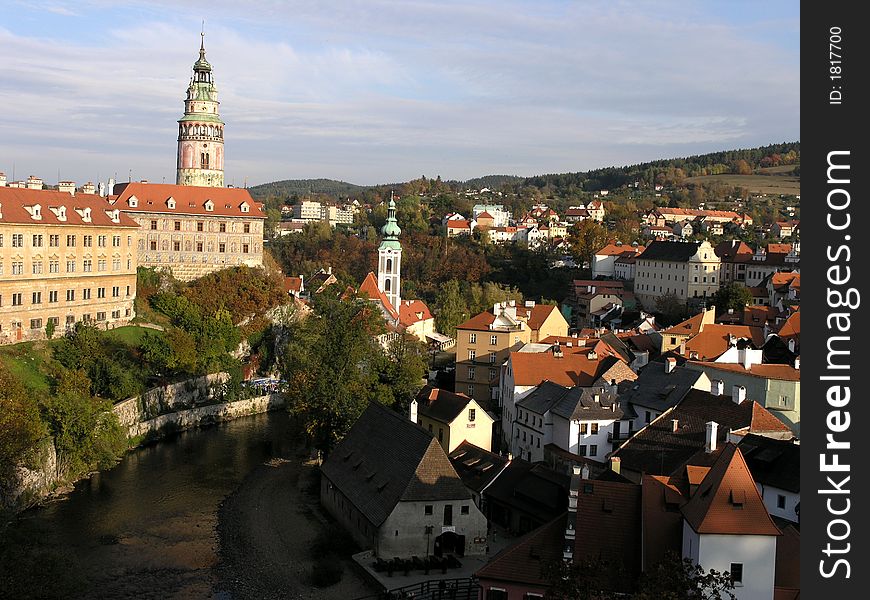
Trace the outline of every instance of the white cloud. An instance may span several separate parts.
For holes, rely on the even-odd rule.
[[[772,29],[789,32],[797,14],[743,28],[701,14],[695,5],[676,2],[647,3],[389,2],[258,2],[250,8],[225,0],[209,4],[206,44],[221,97],[221,113],[227,124],[227,170],[255,182],[292,177],[333,177],[369,184],[437,171],[447,178],[465,178],[492,172],[536,173],[597,167],[606,159],[618,163],[799,138],[798,57],[766,38]],[[176,120],[181,115],[183,95],[198,45],[200,2],[130,2],[126,8],[94,0],[87,2],[50,4],[51,9],[78,12],[77,23],[109,34],[77,39],[55,30],[36,34],[0,28],[0,43],[8,64],[0,81],[0,171],[14,161],[32,171],[78,170],[77,180],[129,168],[154,181],[173,178]]]

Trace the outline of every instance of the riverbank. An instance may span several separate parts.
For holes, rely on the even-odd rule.
[[[339,560],[343,570],[341,581],[329,587],[318,588],[311,583],[311,574],[316,562],[312,556],[312,546],[316,539],[328,531],[328,519],[319,506],[319,473],[315,464],[308,460],[304,451],[297,449],[292,455],[274,459],[254,469],[234,493],[225,499],[218,512],[219,563],[215,568],[217,597],[239,600],[301,599],[320,600],[346,600],[378,592],[360,576],[348,553]]]

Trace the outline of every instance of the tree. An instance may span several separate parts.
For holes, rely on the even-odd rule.
[[[586,219],[574,225],[569,229],[568,238],[568,243],[572,254],[577,262],[583,267],[587,265],[591,266],[593,257],[595,253],[607,244],[609,235],[606,229],[600,224],[590,219]]]
[[[408,334],[403,334],[390,342],[385,352],[378,357],[382,360],[372,361],[378,378],[377,383],[376,400],[392,408],[401,414],[407,414],[411,401],[423,386],[423,378],[426,371],[426,349],[418,339]]]
[[[314,315],[289,327],[289,338],[280,361],[280,369],[288,386],[288,410],[300,419],[312,445],[327,454],[361,414],[369,400],[374,397],[373,390],[377,390],[378,374],[372,363],[379,360],[378,353],[383,353],[376,341],[376,336],[384,330],[384,323],[380,314],[368,300],[353,299],[343,300],[326,292],[314,296]]]
[[[0,479],[5,478],[25,457],[27,453],[45,434],[45,429],[40,419],[37,404],[29,398],[23,386],[0,361]]]
[[[728,572],[721,573],[712,569],[707,573],[701,565],[693,563],[689,558],[682,559],[673,551],[666,554],[664,559],[652,568],[644,573],[640,580],[638,589],[634,596],[634,600],[735,600],[734,584]]]
[[[452,279],[440,286],[434,306],[436,325],[438,331],[452,337],[456,336],[456,327],[469,317],[468,306],[462,294],[459,281]]]
[[[662,318],[662,322],[667,325],[674,324],[683,320],[687,315],[687,308],[686,303],[679,298],[675,293],[672,292],[661,295],[657,300],[656,305],[656,309]]]
[[[752,303],[752,295],[748,288],[735,282],[730,282],[721,287],[713,296],[712,300],[719,314],[725,313],[730,309],[741,312],[744,308]]]
[[[49,319],[45,327],[46,339],[52,339],[54,332],[55,332],[56,326],[53,320]]]
[[[603,561],[589,558],[570,561],[557,560],[544,566],[544,577],[549,586],[545,596],[546,600],[610,600],[615,597],[611,592],[603,590],[604,582],[611,574],[612,566],[607,564]]]

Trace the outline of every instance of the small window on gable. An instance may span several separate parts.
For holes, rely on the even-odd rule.
[[[243,202],[241,205],[241,212],[246,213],[248,213],[250,208],[250,206],[247,202]]]
[[[134,195],[132,195],[128,200],[128,204],[129,206],[134,208],[138,206],[138,198]]]
[[[208,200],[204,205],[206,211],[211,212],[214,210],[214,203],[210,200]]]
[[[176,205],[176,201],[173,197],[169,197],[167,200],[167,207],[170,209],[175,209]]]

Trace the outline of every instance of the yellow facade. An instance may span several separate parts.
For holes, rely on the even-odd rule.
[[[110,328],[128,323],[134,316],[133,304],[136,292],[136,232],[134,227],[114,226],[9,223],[0,219],[0,344],[44,338],[46,325],[52,319],[59,334],[77,322],[86,321],[101,327]]]

